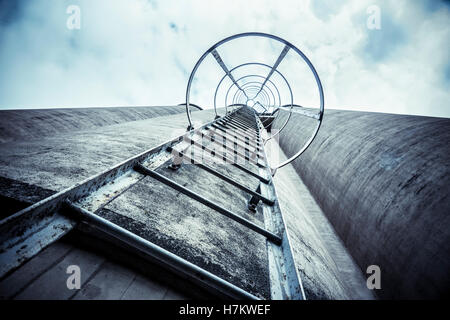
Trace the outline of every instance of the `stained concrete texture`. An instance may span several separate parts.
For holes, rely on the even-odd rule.
[[[294,164],[296,170],[321,208],[364,273],[369,265],[378,265],[381,269],[381,290],[375,290],[378,297],[407,299],[448,297],[450,292],[450,149],[450,119],[362,112],[327,110],[319,133],[310,147]],[[280,145],[287,155],[293,155],[308,137],[315,122],[295,113],[292,119],[280,136]],[[287,114],[283,114],[274,124],[274,128],[279,128]]]
[[[176,137],[186,132],[187,122],[185,113],[170,116],[166,116],[111,125],[106,124],[95,128],[73,132],[63,132],[59,134],[45,137],[36,137],[32,140],[21,140],[0,144],[0,176],[23,182],[51,190],[58,191],[66,188],[150,148]],[[203,111],[202,115],[195,113],[196,119],[201,123],[210,121],[213,117],[213,111]],[[46,122],[45,126],[53,126],[53,122]],[[43,119],[48,110],[42,110]],[[8,121],[0,117],[0,122]],[[44,126],[39,120],[39,126]],[[24,113],[29,111],[24,109]]]
[[[21,140],[31,140],[48,136],[57,135],[67,132],[74,133],[72,132],[132,121],[142,120],[185,112],[185,107],[181,106],[170,106],[158,107],[132,107],[98,108],[40,109],[18,110],[0,110],[0,143]]]

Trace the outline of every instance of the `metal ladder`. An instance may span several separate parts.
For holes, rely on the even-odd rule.
[[[258,233],[266,237],[266,245],[271,299],[305,299],[302,283],[296,268],[286,226],[281,211],[261,137],[261,132],[264,128],[254,110],[244,105],[225,115],[205,124],[198,128],[120,163],[107,170],[16,213],[0,222],[0,278],[26,261],[71,230],[80,222],[85,223],[111,238],[143,256],[168,268],[207,289],[229,298],[238,299],[257,299],[256,296],[137,235],[99,216],[95,212],[114,200],[144,178],[148,176],[191,198]],[[264,221],[264,228],[181,185],[158,172],[158,168],[165,166],[177,171],[184,163],[194,163],[199,170],[203,170],[249,194],[248,210],[255,211],[261,205]],[[198,152],[219,163],[228,163],[244,173],[258,179],[259,183],[252,189],[238,182],[232,177],[198,159]]]

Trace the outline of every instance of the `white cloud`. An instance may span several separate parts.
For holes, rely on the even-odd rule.
[[[183,102],[189,73],[202,53],[215,42],[232,34],[249,31],[257,31],[275,34],[293,43],[309,57],[318,71],[325,89],[326,107],[359,110],[439,116],[450,116],[448,40],[450,39],[449,10],[447,5],[430,5],[422,1],[360,1],[330,2],[322,0],[302,1],[219,1],[69,0],[59,1],[37,0],[33,2],[21,1],[20,9],[8,23],[0,24],[0,108],[73,107],[130,105],[169,105]],[[293,88],[296,102],[305,105],[318,105],[317,90],[310,72],[289,55],[279,68],[288,78]],[[237,48],[221,48],[221,53],[230,67],[250,56],[273,64],[282,47],[252,42],[236,42]],[[218,67],[209,58],[199,71],[199,77],[193,89],[197,103],[211,105],[216,83],[222,76]],[[66,9],[69,4],[79,5],[82,13],[81,30],[67,30],[66,25]],[[381,8],[382,30],[366,29],[366,8],[374,3]]]

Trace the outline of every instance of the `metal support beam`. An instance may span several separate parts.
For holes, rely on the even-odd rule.
[[[262,84],[260,89],[253,99],[254,99],[257,97],[264,87],[266,83],[270,78],[284,58],[288,52],[290,48],[288,45],[285,45],[285,46],[280,54],[272,68]]]
[[[217,51],[215,49],[211,51],[211,53],[221,67],[233,83],[234,84],[235,84],[238,89],[242,91],[247,98],[248,98],[247,94],[245,92],[239,85],[235,80],[228,68],[226,66],[222,59]]]
[[[271,289],[271,295],[272,299],[282,300],[287,299],[302,300],[306,299],[301,280],[294,260],[292,248],[289,237],[288,231],[278,201],[272,206],[262,205],[262,209],[266,228],[270,230],[276,230],[282,234],[282,246],[274,246],[271,242],[266,242],[269,266]],[[278,199],[273,182],[267,185],[265,184],[260,184],[260,190],[261,194]],[[271,169],[260,169],[261,174],[266,173]],[[264,158],[267,162],[267,155],[263,149]]]

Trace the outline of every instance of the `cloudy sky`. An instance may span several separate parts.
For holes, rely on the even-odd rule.
[[[290,1],[236,0],[216,1],[122,0],[0,0],[0,109],[65,107],[171,105],[184,102],[186,85],[190,72],[198,59],[213,43],[233,34],[251,31],[270,33],[286,39],[304,52],[316,68],[324,87],[326,108],[357,110],[450,117],[450,67],[449,54],[450,32],[450,5],[448,1],[432,0],[399,0],[393,1],[371,0],[294,0]],[[295,53],[291,52],[280,65],[280,70],[288,79],[293,90],[295,103],[313,107],[318,105],[318,93],[311,73]],[[229,68],[252,59],[272,65],[283,48],[280,44],[243,40],[228,44],[219,50]],[[215,88],[223,73],[209,56],[202,65],[193,86],[192,101],[206,107],[211,106]],[[80,7],[80,29],[67,28],[68,19],[74,16],[66,10],[72,5]],[[374,23],[374,8],[380,12],[380,29],[368,28],[368,21]],[[268,70],[257,70],[263,74]],[[285,88],[280,89],[285,96]]]

